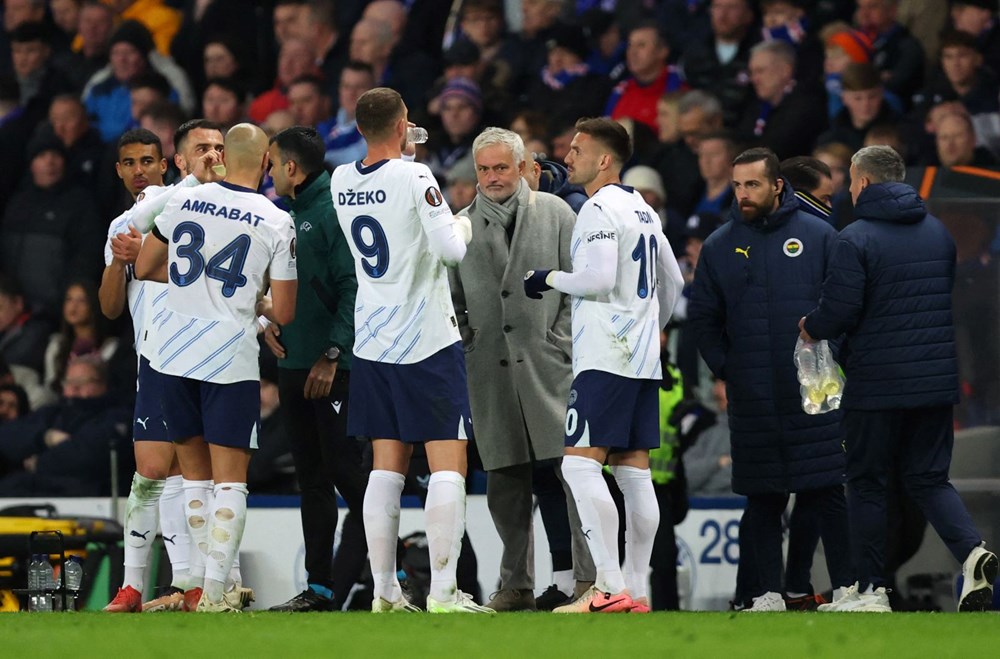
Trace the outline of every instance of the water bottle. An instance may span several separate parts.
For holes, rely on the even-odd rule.
[[[40,563],[39,571],[41,580],[41,592],[39,596],[38,606],[37,611],[53,611],[53,606],[52,595],[48,592],[43,592],[47,589],[53,589],[56,587],[53,568],[46,554],[39,555]]]
[[[826,397],[821,388],[816,352],[816,344],[808,343],[799,339],[794,352],[794,359],[797,369],[797,377],[801,385],[800,389],[803,409],[807,414],[821,414],[823,403]]]
[[[77,599],[82,586],[83,576],[83,567],[79,557],[75,556],[71,556],[67,561],[64,568],[65,583],[65,587],[70,597],[69,603],[69,610],[76,610]]]
[[[407,128],[406,138],[408,143],[417,144],[421,144],[427,142],[428,138],[428,132],[425,128],[417,126],[411,126]]]
[[[828,342],[825,340],[820,342],[817,353],[818,367],[821,379],[821,388],[825,396],[828,407],[832,410],[839,409],[843,390],[843,380],[839,371],[839,367],[833,357]]]
[[[28,568],[28,611],[35,611],[39,610],[41,591],[44,587],[42,568],[42,560],[39,554],[35,554],[31,556]]]

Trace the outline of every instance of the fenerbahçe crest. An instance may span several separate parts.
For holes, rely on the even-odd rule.
[[[796,238],[790,238],[785,241],[782,248],[785,255],[792,258],[800,256],[803,251],[803,245],[802,241]]]

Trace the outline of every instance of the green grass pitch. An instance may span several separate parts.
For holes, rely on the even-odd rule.
[[[0,645],[3,657],[99,657],[103,659],[161,657],[189,659],[195,657],[360,657],[465,659],[483,657],[513,657],[519,659],[558,657],[645,658],[649,657],[766,658],[794,657],[799,659],[876,657],[891,659],[999,656],[1000,618],[997,614],[831,614],[809,613],[759,614],[700,613],[657,613],[646,615],[557,615],[553,614],[455,615],[403,614],[377,616],[365,613],[325,614],[279,614],[262,612],[225,615],[170,613],[137,615],[89,613],[0,613]]]

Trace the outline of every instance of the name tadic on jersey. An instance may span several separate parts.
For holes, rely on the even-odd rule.
[[[331,177],[331,191],[339,222],[355,259],[358,284],[354,354],[366,360],[391,363],[415,363],[460,340],[452,302],[446,268],[431,251],[427,235],[434,230],[455,222],[431,171],[423,164],[393,159],[379,162],[367,167],[358,162],[340,165]]]
[[[135,278],[134,265],[129,263],[125,268],[127,303],[133,326],[135,353],[149,358],[149,336],[153,318],[164,309],[167,286],[159,282],[141,281]],[[134,205],[116,218],[110,224],[104,252],[106,266],[112,264],[113,256],[111,248],[111,239],[117,235],[129,232],[133,217],[140,205],[171,190],[162,186],[149,186],[142,191]]]
[[[655,211],[645,203],[638,192],[620,185],[606,185],[593,195],[581,208],[573,233],[571,255],[574,271],[580,271],[588,261],[588,248],[611,241],[617,245],[617,275],[614,287],[607,296],[572,297],[573,365],[574,376],[586,370],[597,370],[635,379],[661,379],[659,332],[659,305],[656,294],[656,267],[660,249],[670,249]]]
[[[210,382],[225,383],[259,379],[255,305],[267,273],[272,280],[296,280],[294,227],[290,216],[255,191],[222,182],[177,191],[156,220],[156,231],[168,244],[168,291],[165,310],[155,324],[157,343],[151,362],[153,368],[163,373]]]

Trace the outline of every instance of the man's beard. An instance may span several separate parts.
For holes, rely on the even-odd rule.
[[[744,220],[751,221],[759,220],[766,216],[774,205],[774,199],[773,197],[762,205],[758,205],[752,202],[747,202],[741,203],[739,209]]]

